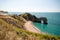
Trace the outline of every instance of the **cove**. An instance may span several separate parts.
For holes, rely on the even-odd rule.
[[[59,35],[60,37],[60,28],[59,30],[60,27],[56,25],[52,24],[48,24],[48,25],[35,22],[33,24],[40,30],[43,32],[54,35]]]

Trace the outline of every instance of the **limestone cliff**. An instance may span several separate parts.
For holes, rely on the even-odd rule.
[[[33,22],[37,22],[42,23],[41,21],[43,21],[43,24],[48,24],[48,22],[46,21],[48,21],[46,17],[42,17],[38,18],[34,15],[31,15],[30,13],[27,13],[20,15],[21,16],[27,20],[28,21],[29,20]]]

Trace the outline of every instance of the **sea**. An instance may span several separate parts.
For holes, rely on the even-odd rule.
[[[46,17],[48,20],[48,24],[46,26],[46,24],[34,22],[33,24],[40,30],[43,32],[47,33],[48,34],[60,36],[60,12],[28,12],[33,15],[34,15],[38,18],[42,17]],[[9,12],[9,14],[15,14],[20,15],[18,14],[23,14],[25,12]]]

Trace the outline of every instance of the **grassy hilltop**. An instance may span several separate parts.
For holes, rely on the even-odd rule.
[[[60,40],[60,36],[54,36],[46,34],[41,34],[30,32],[26,30],[25,30],[24,26],[23,26],[25,22],[24,21],[21,17],[22,15],[0,15],[0,40]],[[23,14],[26,16],[27,16],[27,14]]]

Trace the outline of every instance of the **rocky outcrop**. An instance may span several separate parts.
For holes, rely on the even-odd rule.
[[[40,17],[39,19],[41,24],[43,21],[43,24],[49,24],[47,22],[47,18],[45,17]]]
[[[47,22],[47,18],[46,17],[42,17],[38,18],[34,15],[31,15],[30,13],[27,13],[20,15],[21,16],[27,20],[28,21],[30,21],[42,23],[43,20],[43,24],[49,24]]]

